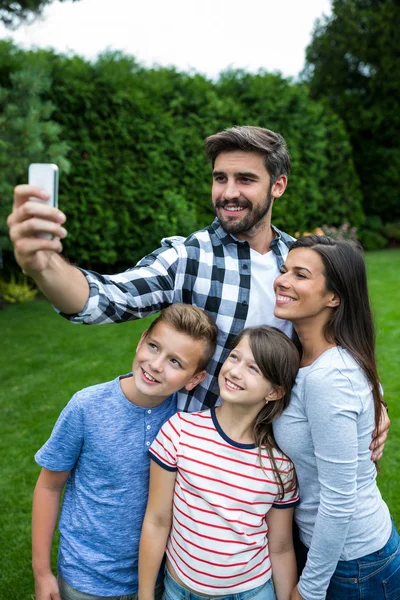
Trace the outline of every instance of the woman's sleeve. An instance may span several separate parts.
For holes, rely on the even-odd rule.
[[[350,379],[337,368],[313,370],[307,376],[305,388],[307,418],[310,425],[320,487],[320,503],[306,565],[298,585],[299,592],[305,600],[324,600],[331,577],[335,570],[344,546],[350,522],[355,509],[357,482],[358,451],[357,418],[362,409],[360,397],[354,390]]]

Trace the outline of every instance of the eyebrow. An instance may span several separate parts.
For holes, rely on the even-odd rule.
[[[294,269],[297,270],[304,270],[308,272],[312,275],[312,273],[308,268],[301,266],[295,266]]]
[[[234,173],[235,177],[244,177],[256,179],[259,179],[259,177],[256,173],[252,172],[236,172]],[[222,171],[213,171],[212,175],[214,177],[222,175],[226,176],[226,173]]]
[[[179,354],[175,353],[173,354],[169,354],[170,358],[176,359],[184,368],[186,368],[188,364],[187,360],[182,357]],[[148,340],[154,343],[158,346],[160,346],[160,342],[154,337],[150,334],[148,338]]]

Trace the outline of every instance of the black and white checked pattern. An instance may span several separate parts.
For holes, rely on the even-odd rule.
[[[77,315],[63,315],[75,323],[97,324],[114,323],[140,318],[153,314],[173,303],[188,303],[203,309],[213,317],[219,329],[219,333],[216,351],[208,366],[206,379],[191,392],[181,391],[178,395],[179,410],[196,411],[215,406],[219,396],[217,382],[220,367],[228,355],[231,341],[245,326],[249,304],[251,271],[250,248],[248,243],[237,239],[224,231],[216,218],[209,227],[194,233],[187,238],[180,237],[164,238],[162,246],[142,259],[136,266],[121,274],[106,276],[83,270],[90,287],[90,297],[83,311]],[[270,245],[276,256],[279,269],[283,263],[293,238],[275,228],[276,236]],[[259,322],[268,324],[270,315],[266,314]],[[269,280],[266,271],[266,287],[274,283]]]

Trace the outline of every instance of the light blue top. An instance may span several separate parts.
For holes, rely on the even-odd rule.
[[[362,370],[349,353],[342,348],[338,347],[326,351],[310,366],[300,369],[293,390],[290,404],[279,419],[274,422],[274,432],[279,446],[293,460],[299,481],[300,493],[300,502],[295,514],[302,542],[309,548],[307,563],[299,582],[299,591],[305,600],[323,600],[338,561],[355,559],[376,551],[383,547],[389,539],[392,525],[389,513],[376,484],[376,471],[369,448],[372,432],[375,426],[373,397],[370,386]]]
[[[162,425],[176,412],[176,394],[169,397],[160,405],[152,409],[136,406],[127,399],[121,389],[119,377],[112,381],[87,388],[76,393],[62,412],[49,439],[34,457],[38,464],[52,471],[71,470],[66,486],[59,525],[60,539],[58,567],[61,575],[74,589],[96,596],[116,596],[135,593],[138,587],[138,551],[141,528],[147,501],[150,459],[148,449]]]

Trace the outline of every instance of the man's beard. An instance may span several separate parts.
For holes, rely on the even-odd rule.
[[[251,231],[264,218],[270,209],[273,200],[273,198],[269,189],[264,205],[256,208],[247,200],[218,200],[213,208],[215,215],[218,217],[224,230],[228,233],[235,235],[246,233],[252,233]],[[243,207],[249,210],[246,216],[239,220],[233,221],[228,218],[222,217],[218,214],[218,209],[222,209],[227,205],[235,207]]]

